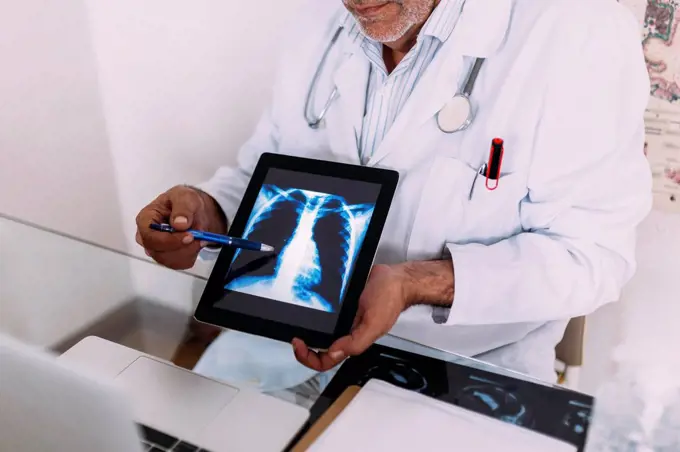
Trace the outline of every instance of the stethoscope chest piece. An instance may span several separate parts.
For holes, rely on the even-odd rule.
[[[473,113],[471,104],[467,94],[459,93],[446,103],[442,109],[437,114],[436,120],[439,129],[445,133],[455,133],[466,129],[471,123],[473,119]]]

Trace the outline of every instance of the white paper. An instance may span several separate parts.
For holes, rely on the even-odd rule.
[[[620,0],[621,3],[629,7],[641,22],[641,41],[650,78],[650,102],[646,117],[647,135],[645,150],[652,170],[654,181],[654,209],[667,212],[680,213],[680,32],[680,2],[676,0]]]
[[[310,452],[374,452],[383,450],[393,452],[407,451],[448,452],[455,450],[470,452],[482,451],[525,452],[574,452],[578,449],[572,445],[535,432],[499,421],[423,395],[396,387],[380,380],[370,380],[310,448]]]
[[[680,213],[680,113],[667,109],[649,109],[646,115],[646,130],[645,153],[651,166],[653,181],[654,205],[656,209],[668,212]]]

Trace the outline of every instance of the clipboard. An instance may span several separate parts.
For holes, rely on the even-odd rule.
[[[312,426],[289,452],[305,452],[347,406],[354,398],[361,388],[357,385],[353,385],[347,387],[344,391]]]

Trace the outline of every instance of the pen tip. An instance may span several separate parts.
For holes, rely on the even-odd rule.
[[[261,247],[261,251],[266,252],[271,252],[275,250],[274,247],[269,245],[263,244]]]

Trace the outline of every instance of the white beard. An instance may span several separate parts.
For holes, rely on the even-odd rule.
[[[416,5],[406,7],[403,11],[400,17],[400,21],[395,23],[390,27],[379,33],[372,32],[371,30],[367,30],[363,23],[359,19],[357,22],[363,33],[370,38],[378,42],[385,43],[394,42],[404,37],[407,32],[416,25],[425,21],[433,9],[435,0],[419,1]],[[392,0],[392,2],[400,5],[404,5],[404,0]]]

